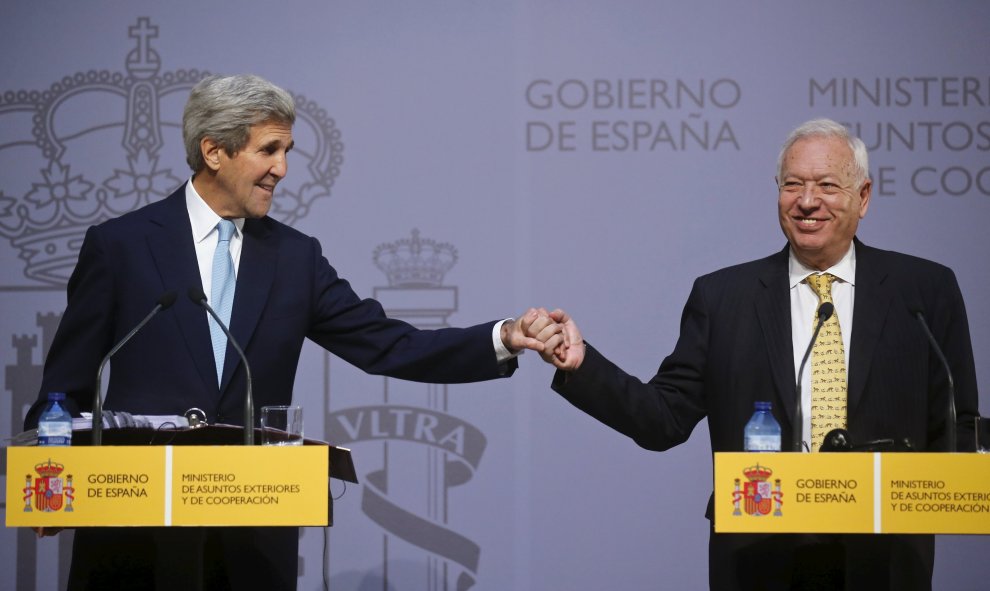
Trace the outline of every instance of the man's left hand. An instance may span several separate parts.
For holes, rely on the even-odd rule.
[[[540,353],[546,350],[552,351],[563,343],[563,326],[552,319],[548,311],[544,309],[531,308],[514,321],[503,323],[501,329],[501,338],[504,346],[513,353],[526,349],[530,349]]]

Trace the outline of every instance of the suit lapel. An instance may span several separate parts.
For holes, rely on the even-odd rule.
[[[192,238],[192,231],[185,202],[185,184],[166,199],[150,219],[147,241],[152,258],[161,276],[164,285],[178,292],[180,300],[174,308],[174,316],[197,371],[204,383],[208,385],[207,391],[217,391],[216,373],[206,312],[185,298],[187,290],[193,287],[203,288]]]
[[[885,323],[891,300],[894,294],[887,280],[888,271],[880,264],[875,251],[856,240],[856,279],[853,318],[853,331],[850,342],[850,353],[848,385],[848,408],[847,415],[851,416],[862,397],[874,352]]]
[[[274,280],[277,260],[277,241],[268,225],[268,219],[246,219],[242,233],[244,240],[239,264],[230,330],[241,347],[246,350],[254,333],[263,311]],[[233,347],[229,347],[225,360],[221,392],[227,387],[235,371],[241,363],[241,359]]]
[[[795,405],[794,394],[795,382],[793,362],[793,348],[791,330],[790,299],[787,278],[788,251],[786,246],[780,253],[769,258],[765,267],[758,277],[760,283],[759,296],[756,303],[756,311],[767,347],[767,352],[774,382],[779,393],[785,417],[793,417]]]

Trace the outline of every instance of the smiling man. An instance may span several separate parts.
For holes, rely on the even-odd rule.
[[[183,114],[183,138],[192,178],[169,197],[89,229],[68,286],[68,303],[46,360],[39,401],[29,410],[24,427],[35,427],[48,392],[64,392],[80,411],[90,408],[100,359],[169,291],[205,293],[243,349],[252,369],[255,407],[290,404],[301,347],[306,338],[368,373],[431,383],[458,383],[507,377],[516,367],[515,357],[524,347],[542,351],[546,339],[559,339],[560,326],[533,309],[514,320],[493,321],[471,327],[426,331],[387,317],[378,301],[359,298],[323,256],[319,242],[268,217],[277,183],[287,174],[295,111],[293,98],[285,91],[256,76],[210,77],[195,85]],[[79,528],[75,534],[69,589],[295,589],[298,572],[297,528]],[[113,358],[105,409],[148,415],[181,415],[190,408],[203,409],[209,422],[241,424],[246,375],[240,358],[203,308],[184,297],[152,320]],[[541,338],[526,337],[524,329]]]
[[[796,259],[805,266],[820,271],[825,271],[839,261],[850,248],[860,220],[866,215],[871,196],[871,182],[868,176],[865,146],[860,142],[851,142],[840,135],[827,135],[830,126],[823,121],[809,123],[796,132],[781,153],[778,174],[780,224]],[[819,135],[812,134],[811,130],[821,130]]]
[[[809,121],[791,133],[780,152],[777,175],[779,221],[788,243],[780,252],[763,259],[725,268],[697,279],[684,309],[677,345],[648,383],[629,375],[590,345],[585,346],[575,322],[559,309],[550,315],[565,325],[568,345],[541,354],[558,368],[551,386],[572,404],[648,449],[663,451],[686,441],[699,421],[707,417],[712,451],[743,451],[743,429],[757,401],[770,401],[786,446],[797,438],[805,449],[817,453],[828,430],[845,428],[855,444],[886,438],[923,452],[948,449],[948,377],[919,324],[918,313],[925,317],[951,366],[955,381],[958,449],[972,449],[972,420],[977,412],[977,387],[967,317],[958,285],[952,270],[924,259],[869,247],[856,239],[857,227],[869,209],[871,193],[867,150],[862,142],[833,120]],[[836,589],[874,591],[931,590],[935,539],[929,535],[770,535],[716,534],[711,523],[708,577],[712,590],[751,590]],[[821,305],[831,301],[835,311],[816,340],[815,353],[801,375],[803,422],[795,426],[796,377]],[[710,499],[706,516],[715,520]],[[829,370],[817,373],[812,379],[812,366]]]

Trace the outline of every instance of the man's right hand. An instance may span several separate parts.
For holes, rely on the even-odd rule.
[[[563,341],[552,348],[547,347],[539,353],[545,361],[564,371],[573,371],[579,368],[584,359],[585,345],[578,326],[566,312],[560,308],[548,313],[551,320],[563,327]],[[527,334],[534,338],[541,338],[536,334]]]

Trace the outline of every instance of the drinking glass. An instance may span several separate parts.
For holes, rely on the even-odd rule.
[[[990,453],[990,417],[985,417],[977,416],[975,419],[975,435],[976,451],[979,453]]]
[[[290,406],[265,406],[261,408],[262,445],[303,445],[303,406]]]

